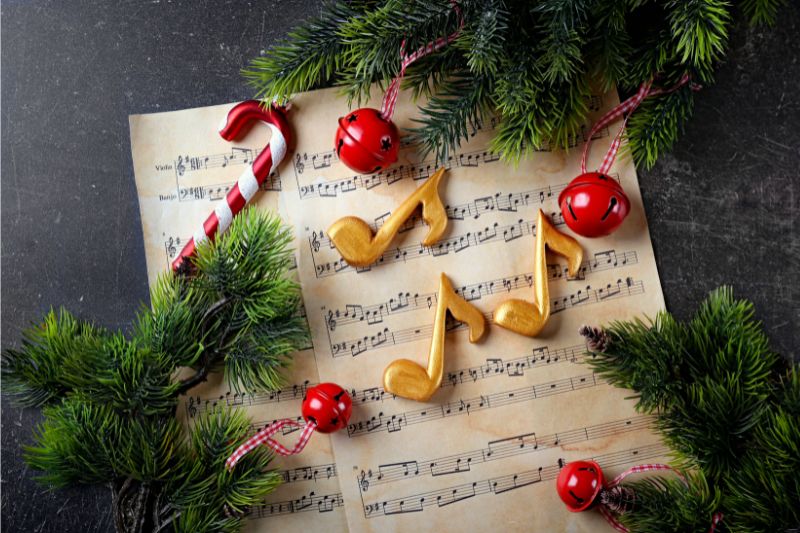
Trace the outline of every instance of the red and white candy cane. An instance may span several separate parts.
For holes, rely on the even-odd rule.
[[[207,239],[213,240],[217,234],[221,234],[227,230],[233,219],[253,197],[267,178],[279,165],[287,153],[287,146],[290,141],[290,129],[285,114],[285,109],[274,104],[266,109],[259,101],[251,100],[239,103],[232,108],[220,125],[219,134],[226,140],[231,141],[245,133],[258,121],[266,123],[272,132],[269,143],[242,174],[227,195],[224,202],[220,202],[208,218],[195,232],[172,264],[173,270],[178,270],[191,255],[195,254],[196,246]]]
[[[616,157],[629,116],[647,97],[674,92],[690,81],[689,74],[684,74],[680,81],[668,89],[652,88],[653,79],[643,83],[635,94],[608,112],[595,123],[591,129],[582,154],[581,169],[582,174],[587,174],[587,158],[592,139],[596,133],[620,117],[625,116],[622,126],[616,136],[597,171],[603,175],[607,175]],[[692,90],[700,90],[699,84],[691,83]]]

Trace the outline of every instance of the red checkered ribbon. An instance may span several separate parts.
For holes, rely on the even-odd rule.
[[[589,133],[587,142],[584,147],[581,164],[581,173],[587,173],[587,160],[590,144],[596,133],[620,117],[625,116],[622,126],[613,141],[598,170],[602,174],[607,174],[614,162],[620,146],[627,121],[630,115],[641,103],[647,97],[673,92],[689,82],[689,74],[684,74],[680,81],[668,89],[652,88],[653,79],[644,82],[635,94],[608,112],[595,123]],[[701,86],[691,83],[692,90],[699,90]]]
[[[303,450],[311,437],[317,426],[314,422],[310,422],[303,424],[291,419],[285,419],[274,422],[260,431],[236,449],[233,453],[226,461],[226,466],[229,470],[233,469],[238,462],[244,456],[260,445],[266,445],[279,454],[285,456],[297,454]],[[272,437],[286,426],[292,426],[303,429],[296,444],[290,449],[273,439]]]
[[[459,17],[459,29],[446,37],[442,37],[421,47],[410,55],[405,55],[406,40],[402,40],[400,49],[401,65],[400,72],[390,84],[384,96],[381,109],[381,116],[386,120],[390,120],[393,115],[401,83],[407,67],[419,58],[438,50],[457,38],[463,26],[464,21],[459,7],[455,1],[451,2],[453,9]]]
[[[607,489],[612,489],[628,476],[637,473],[664,470],[671,470],[680,478],[683,483],[688,485],[685,477],[667,464],[647,464],[637,465],[628,469],[617,476],[604,488]],[[623,533],[629,533],[628,529],[618,521],[616,516],[609,508],[604,505],[600,505],[599,509],[609,524],[616,530]],[[712,518],[712,523],[708,533],[714,533],[718,524],[723,518],[723,513],[715,513]]]

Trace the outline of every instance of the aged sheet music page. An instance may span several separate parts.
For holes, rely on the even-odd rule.
[[[130,117],[133,158],[144,234],[148,277],[151,285],[158,275],[168,271],[170,263],[188,239],[235,182],[239,175],[266,144],[270,135],[267,126],[258,125],[243,139],[233,143],[226,142],[217,133],[218,124],[232,105],[223,105],[196,109]],[[347,529],[344,511],[329,436],[317,433],[301,455],[276,458],[273,465],[283,475],[284,484],[268,497],[263,507],[253,510],[247,531],[304,530],[342,531]],[[194,389],[179,409],[179,415],[190,423],[197,414],[219,403],[244,407],[258,429],[277,419],[298,417],[305,390],[319,381],[313,352],[309,349],[296,354],[286,388],[271,394],[237,394],[230,391],[220,374],[212,374],[210,381]],[[276,211],[284,171],[289,165],[282,165],[254,200],[262,208]]]
[[[280,417],[297,417],[305,388],[320,381],[335,381],[351,391],[355,405],[348,429],[329,437],[317,434],[301,456],[275,459],[286,481],[253,516],[251,530],[279,527],[354,531],[461,530],[592,531],[605,529],[599,513],[569,514],[555,493],[554,480],[563,462],[594,457],[611,477],[636,462],[653,462],[666,452],[650,428],[650,419],[636,414],[626,392],[606,385],[586,367],[578,326],[655,313],[664,305],[634,168],[628,160],[619,161],[613,169],[632,202],[632,211],[619,231],[609,238],[580,240],[585,260],[577,279],[568,279],[564,259],[548,256],[552,316],[540,338],[530,339],[493,326],[483,342],[470,346],[465,328],[453,321],[446,338],[445,377],[441,389],[425,404],[392,397],[380,387],[384,366],[400,357],[427,364],[440,272],[448,274],[456,290],[491,319],[492,309],[509,297],[532,300],[532,274],[536,211],[541,207],[559,229],[567,232],[557,208],[557,195],[578,173],[582,138],[570,153],[542,151],[514,168],[498,161],[486,148],[495,123],[488,119],[448,162],[440,193],[451,221],[443,238],[430,249],[419,245],[428,229],[418,219],[409,221],[375,266],[355,269],[343,262],[324,232],[340,216],[356,215],[377,225],[436,169],[432,157],[422,161],[412,147],[403,147],[398,165],[372,176],[356,176],[338,161],[331,147],[338,118],[349,110],[335,89],[297,95],[290,117],[296,140],[269,188],[255,198],[260,207],[277,210],[295,229],[299,276],[314,348],[299,354],[286,390],[270,395],[233,394],[221,383],[209,383],[187,400],[184,411],[188,420],[216,401],[245,406],[259,427]],[[242,141],[228,144],[216,135],[216,126],[230,105],[131,117],[131,135],[150,280],[167,269],[170,260],[269,138],[266,128],[251,133]],[[394,119],[400,128],[413,127],[417,108],[401,94]],[[589,167],[597,166],[610,142],[607,132],[593,143]],[[615,95],[592,98],[593,119],[618,102]]]
[[[531,300],[536,211],[541,207],[561,230],[567,231],[557,207],[557,195],[580,171],[580,149],[539,153],[516,168],[501,163],[487,148],[494,124],[489,118],[445,165],[448,169],[439,190],[451,220],[443,238],[429,249],[419,244],[429,229],[418,220],[409,222],[375,265],[356,269],[343,262],[324,231],[338,218],[353,214],[377,226],[436,169],[432,157],[424,160],[410,146],[401,150],[400,161],[385,172],[358,177],[337,160],[330,144],[338,118],[349,112],[344,101],[329,90],[296,97],[293,119],[298,138],[292,168],[284,172],[282,199],[297,235],[298,265],[320,378],[353,388],[355,405],[348,431],[334,434],[332,439],[349,526],[352,531],[470,530],[595,531],[605,528],[599,513],[569,514],[556,495],[554,480],[563,461],[594,457],[613,476],[629,465],[659,457],[664,451],[657,437],[648,428],[650,420],[635,413],[627,394],[598,380],[583,362],[583,342],[576,332],[583,323],[594,324],[656,312],[664,305],[634,167],[624,160],[614,168],[632,202],[632,211],[620,230],[608,239],[580,239],[585,259],[578,279],[566,279],[566,262],[551,255],[549,278],[553,315],[539,339],[530,339],[493,326],[484,342],[471,346],[465,327],[453,323],[445,342],[445,377],[441,389],[425,404],[393,397],[381,388],[383,369],[396,358],[407,358],[427,365],[440,271],[448,274],[456,290],[490,318],[493,308],[509,297]],[[400,128],[413,127],[417,108],[403,95],[393,118]],[[611,142],[607,132],[593,144],[591,163],[597,165]],[[592,98],[596,118],[618,102],[614,95]],[[377,92],[369,104],[380,107]]]

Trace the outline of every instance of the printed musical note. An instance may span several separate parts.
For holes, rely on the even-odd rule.
[[[506,492],[541,482],[555,479],[563,465],[563,460],[559,459],[556,463],[517,473],[458,485],[437,490],[424,492],[377,502],[364,502],[364,511],[366,519],[410,512],[419,512],[431,506],[441,507],[462,501],[469,498],[489,494],[499,495]],[[663,444],[657,443],[610,453],[596,455],[584,459],[596,461],[606,467],[611,467],[626,464],[634,460],[643,460],[661,456],[668,451]]]
[[[419,401],[427,401],[441,385],[444,365],[445,329],[446,314],[449,311],[455,319],[465,323],[470,329],[470,342],[476,343],[485,335],[486,323],[484,317],[479,310],[457,295],[446,275],[442,273],[440,277],[440,284],[427,369],[415,362],[408,359],[398,359],[391,362],[384,371],[383,380],[385,390],[395,395]]]
[[[375,234],[369,225],[358,217],[345,217],[332,224],[327,233],[329,237],[347,263],[353,266],[368,266],[383,255],[391,241],[397,234],[402,225],[421,204],[422,216],[430,229],[422,244],[429,247],[437,242],[447,227],[447,218],[438,191],[438,185],[446,169],[442,168],[433,175],[429,181],[420,187],[406,199],[384,223]]]
[[[503,226],[495,223],[480,230],[459,235],[444,239],[432,246],[427,246],[421,243],[387,250],[371,265],[354,269],[343,260],[339,260],[326,263],[315,264],[317,278],[350,272],[367,272],[382,265],[400,262],[406,262],[416,259],[441,257],[451,252],[458,253],[470,247],[475,247],[502,241],[505,234],[512,233],[524,235],[536,235],[536,224],[532,221],[520,219],[516,223]],[[563,217],[559,211],[552,213],[555,225],[564,225]],[[324,246],[325,240],[320,238],[319,243]]]
[[[338,327],[366,322],[373,323],[377,316],[383,317],[422,309],[427,306],[427,300],[431,299],[436,303],[436,293],[418,293],[403,292],[379,304],[359,306],[348,305],[344,311],[339,309],[327,311],[326,322],[331,333]],[[635,251],[620,252],[619,258],[615,250],[595,254],[595,259],[583,261],[576,276],[572,277],[568,275],[568,268],[558,264],[548,264],[548,280],[566,279],[572,281],[585,280],[587,274],[604,271],[637,263],[638,259]],[[455,288],[455,293],[468,301],[478,300],[482,297],[527,287],[533,287],[533,272],[526,272],[506,277],[483,281]],[[350,312],[355,306],[359,309],[358,313]]]
[[[377,430],[384,429],[390,432],[397,432],[410,425],[428,422],[454,416],[467,415],[474,412],[532,400],[539,398],[566,393],[585,388],[593,387],[603,383],[592,373],[495,393],[487,395],[458,400],[392,415],[387,415],[382,412],[365,420],[351,421],[348,427],[348,436],[352,438],[373,434]]]
[[[367,492],[363,487],[377,486],[419,476],[440,476],[464,473],[471,471],[471,466],[488,462],[506,459],[517,455],[533,453],[563,445],[583,442],[650,428],[655,420],[654,415],[641,415],[633,417],[564,431],[558,434],[541,435],[538,439],[535,433],[527,433],[489,442],[485,448],[473,450],[446,456],[381,465],[361,471],[360,483],[362,487],[362,492]]]
[[[511,299],[504,302],[495,310],[494,317],[495,323],[507,329],[526,336],[535,337],[543,328],[550,315],[550,300],[547,276],[546,247],[568,259],[568,271],[571,276],[576,276],[583,257],[583,250],[575,239],[557,231],[540,208],[537,220],[537,233],[534,254],[534,299],[533,303],[517,299]]]
[[[306,481],[314,481],[333,478],[337,476],[336,464],[323,464],[325,465],[306,466],[277,472],[282,478],[284,483],[290,483]]]
[[[267,502],[263,505],[252,510],[251,517],[260,519],[295,513],[313,511],[324,513],[333,511],[335,508],[342,507],[344,503],[341,493],[322,495],[317,495],[313,491],[297,499],[275,502]]]
[[[388,346],[393,346],[422,339],[431,335],[434,327],[428,323],[420,326],[395,330],[387,327],[373,334],[349,340],[332,342],[330,346],[332,357],[357,356],[369,351]],[[598,304],[608,300],[639,295],[645,292],[643,282],[629,278],[624,280],[620,279],[613,283],[609,283],[595,290],[591,285],[570,294],[550,299],[550,313],[555,314],[570,309],[586,305]],[[467,326],[455,322],[447,331],[462,331]],[[491,313],[484,313],[485,318],[491,321],[493,317]]]

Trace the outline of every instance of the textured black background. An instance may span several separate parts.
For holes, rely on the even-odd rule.
[[[239,68],[285,33],[293,23],[318,9],[312,0],[274,1],[36,1],[4,0],[2,14],[2,346],[18,344],[21,329],[55,305],[65,305],[80,316],[112,328],[127,327],[141,301],[148,298],[143,245],[129,146],[128,115],[224,103],[253,96],[239,75]],[[679,144],[652,169],[639,174],[668,309],[685,318],[708,291],[723,283],[734,285],[738,295],[753,299],[777,350],[798,359],[800,243],[798,239],[800,140],[800,46],[800,11],[794,6],[784,9],[775,29],[753,30],[739,24],[732,37],[730,51],[714,85],[698,94],[695,114]],[[106,489],[74,488],[52,492],[35,483],[20,454],[40,416],[37,411],[17,409],[2,398],[2,531],[111,532],[110,503]]]

